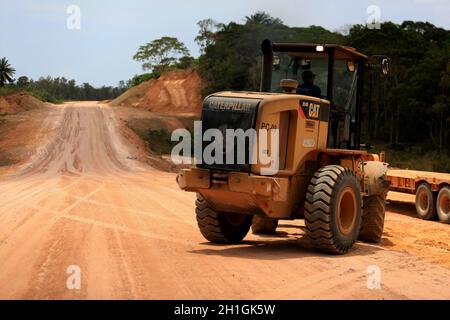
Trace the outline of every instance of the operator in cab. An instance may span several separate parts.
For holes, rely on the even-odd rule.
[[[314,80],[316,75],[311,71],[310,70],[306,70],[302,73],[302,77],[303,83],[297,87],[297,94],[311,96],[321,98],[321,91],[320,87],[319,87],[314,84]]]

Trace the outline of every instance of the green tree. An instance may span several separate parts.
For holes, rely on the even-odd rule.
[[[84,100],[94,100],[98,97],[96,97],[94,88],[88,83],[83,83],[82,88],[82,97],[84,97]]]
[[[120,80],[118,84],[117,88],[121,90],[126,90],[128,89],[128,85],[127,84],[124,80]]]
[[[140,46],[138,51],[133,57],[133,59],[142,63],[143,70],[149,70],[161,73],[168,70],[176,64],[182,56],[189,56],[189,52],[185,45],[176,38],[170,37],[162,37],[144,45]]]
[[[29,84],[29,78],[25,76],[22,76],[18,78],[16,83],[19,88],[23,88],[28,86]]]
[[[4,87],[5,83],[8,82],[12,83],[14,81],[13,77],[15,73],[16,70],[13,68],[11,66],[6,58],[2,58],[1,60],[0,58],[0,87]]]
[[[330,43],[344,43],[345,36],[331,32],[321,27],[314,26],[306,28],[291,28],[282,24],[280,19],[272,17],[265,13],[258,12],[247,18],[247,22],[243,24],[232,22],[226,25],[222,25],[210,39],[215,39],[205,49],[203,54],[199,58],[198,69],[203,81],[203,94],[206,95],[213,92],[227,90],[259,90],[262,60],[260,45],[264,39],[269,39],[275,42],[307,42]]]
[[[421,145],[422,152],[437,150],[441,153],[450,150],[447,146],[449,141],[449,126],[446,120],[450,114],[448,99],[448,72],[447,67],[450,57],[450,31],[435,26],[426,22],[418,22],[406,21],[399,25],[391,22],[384,22],[379,30],[371,30],[361,25],[353,26],[347,39],[347,43],[368,55],[375,54],[387,54],[392,60],[392,78],[386,82],[376,78],[372,100],[373,108],[370,115],[364,109],[365,119],[372,119],[373,136],[376,142],[388,142],[396,147],[403,145]]]
[[[254,14],[249,16],[245,16],[246,24],[249,25],[253,24],[260,25],[272,26],[275,25],[283,25],[283,21],[281,19],[272,17],[267,13],[263,11],[259,11]]]
[[[208,18],[209,19],[204,19],[198,22],[199,30],[198,34],[195,39],[196,43],[200,46],[201,53],[204,53],[205,49],[209,46],[213,44],[216,38],[216,32],[223,27],[223,24],[217,22],[212,19]]]
[[[148,81],[152,79],[158,79],[160,76],[161,75],[157,72],[153,72],[149,73],[144,73],[139,75],[135,75],[132,79],[129,80],[129,87],[137,86],[138,85],[146,81]]]
[[[178,63],[174,64],[177,69],[184,69],[195,68],[197,61],[196,59],[190,56],[184,56],[179,59]]]

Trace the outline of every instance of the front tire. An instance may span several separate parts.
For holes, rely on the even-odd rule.
[[[343,254],[349,250],[357,239],[359,234],[361,222],[361,191],[354,172],[339,165],[330,165],[319,169],[314,175],[308,187],[305,204],[305,216],[306,234],[311,240],[314,247],[320,250],[336,254]]]
[[[418,187],[416,191],[415,205],[417,214],[421,219],[428,220],[435,218],[436,214],[436,210],[435,206],[436,200],[434,195],[429,184],[427,183],[421,183]]]
[[[252,223],[252,215],[248,215],[233,213],[229,213],[219,212],[213,209],[203,197],[199,194],[197,194],[196,207],[196,215],[198,226],[202,235],[209,241],[215,243],[237,243],[241,242],[248,232]]]

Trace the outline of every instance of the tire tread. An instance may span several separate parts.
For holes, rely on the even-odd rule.
[[[314,247],[322,251],[337,254],[346,253],[351,246],[345,246],[339,243],[333,233],[332,219],[331,212],[333,197],[333,192],[336,186],[344,176],[355,174],[350,170],[338,165],[330,165],[321,168],[314,174],[307,189],[305,204],[305,217],[306,233],[312,242]]]

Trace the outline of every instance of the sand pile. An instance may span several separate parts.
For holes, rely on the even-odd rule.
[[[19,93],[6,96],[0,96],[0,114],[13,114],[21,112],[40,108],[44,106],[44,102],[43,102],[27,93],[23,92],[24,93]]]
[[[144,82],[137,86],[131,88],[115,99],[110,102],[110,105],[115,106],[120,106],[139,107],[141,101],[144,97],[149,88],[153,84],[155,80],[153,79],[148,81]]]
[[[137,86],[132,88],[110,103],[114,106],[128,106],[141,108],[150,111],[167,114],[188,113],[200,114],[202,101],[201,94],[201,82],[200,78],[195,70],[174,70],[162,75],[160,78],[147,81]]]

